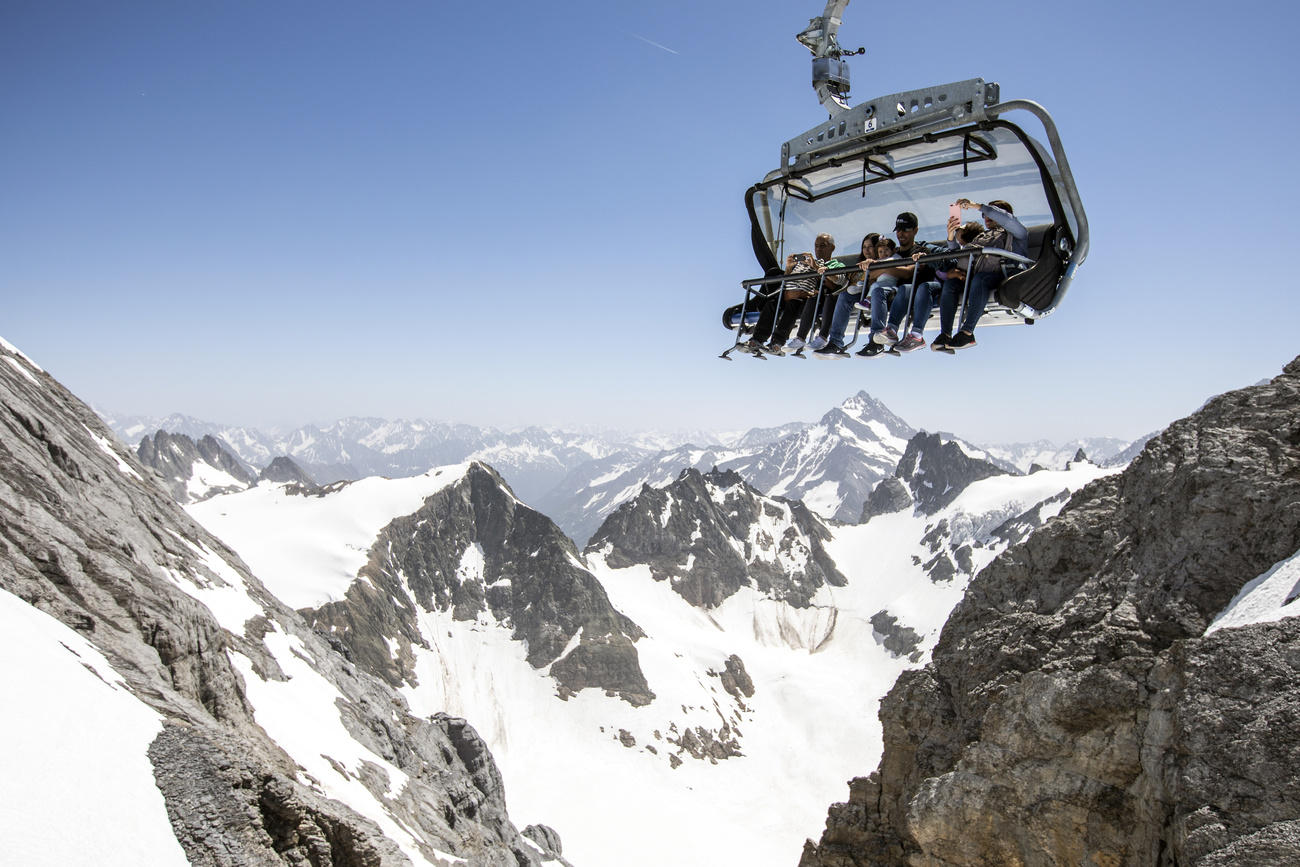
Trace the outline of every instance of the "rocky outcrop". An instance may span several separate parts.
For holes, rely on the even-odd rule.
[[[1006,474],[1006,470],[987,460],[970,456],[957,441],[942,438],[939,434],[920,432],[911,439],[894,472],[894,477],[903,482],[911,493],[917,509],[923,514],[931,515],[948,505],[971,484],[985,478]]]
[[[896,617],[882,610],[871,617],[870,623],[877,638],[891,655],[898,657],[907,657],[914,662],[919,660],[921,655],[919,648],[922,638],[913,628],[902,625]]]
[[[190,519],[159,486],[145,479],[149,471],[115,441],[96,415],[41,369],[0,341],[0,480],[0,587],[81,634],[105,657],[135,697],[164,720],[148,755],[176,837],[192,864],[398,865],[410,860],[376,823],[382,820],[410,835],[408,842],[435,864],[448,852],[478,865],[541,864],[541,858],[510,824],[492,760],[477,737],[434,720],[414,717],[398,692],[348,662],[267,591],[232,551]],[[329,778],[364,800],[344,804],[325,795],[324,771],[313,776],[303,766],[323,759],[272,739],[251,688],[265,693],[291,681],[283,666],[308,664],[331,713],[302,719],[304,730],[334,723],[372,759],[348,766],[341,758],[325,757]],[[58,834],[61,805],[33,802],[29,819]],[[9,695],[14,707],[58,697]],[[75,716],[79,709],[58,707],[49,712]],[[53,742],[24,748],[59,750]]]
[[[382,530],[371,548],[369,560],[342,600],[304,613],[316,628],[338,642],[357,663],[395,686],[414,681],[412,646],[428,647],[417,621],[417,610],[449,612],[455,620],[473,621],[484,617],[505,625],[525,644],[528,662],[536,668],[547,668],[565,697],[587,688],[601,689],[640,706],[654,698],[641,669],[634,641],[644,635],[638,626],[613,608],[601,584],[583,565],[574,544],[549,519],[519,502],[499,475],[485,465],[473,463],[461,480],[430,496],[416,512],[396,519]],[[395,641],[401,648],[394,654],[388,642]]]
[[[742,587],[752,586],[769,597],[803,608],[810,604],[812,596],[824,585],[842,586],[847,582],[823,548],[831,536],[824,523],[799,502],[763,496],[734,471],[714,471],[704,474],[689,468],[673,484],[661,489],[645,487],[636,498],[620,506],[594,535],[586,551],[601,553],[610,566],[621,568],[635,564],[647,564],[655,580],[666,580],[688,602],[706,608],[717,606]]]
[[[298,486],[306,490],[315,490],[318,486],[314,479],[288,456],[277,456],[259,474],[258,479],[275,483],[285,483]]]
[[[865,502],[858,523],[866,523],[875,516],[899,511],[913,506],[913,496],[905,483],[898,478],[891,476],[880,481],[873,489]]]
[[[877,772],[850,782],[848,802],[832,806],[820,844],[807,844],[800,867],[894,864],[937,865],[1002,864],[1214,865],[1300,863],[1300,787],[1293,772],[1299,756],[1300,619],[1205,631],[1244,585],[1300,550],[1300,358],[1270,383],[1220,396],[1154,438],[1123,473],[1098,480],[1074,495],[1057,518],[983,568],[948,621],[927,667],[903,674],[880,707],[885,749]]]
[[[177,502],[183,504],[228,492],[242,490],[256,483],[257,476],[254,470],[239,459],[221,442],[211,435],[204,435],[197,442],[183,434],[172,434],[159,429],[153,437],[145,436],[138,445],[136,454],[141,463],[157,472],[166,488]],[[201,478],[204,468],[215,470],[210,479]]]

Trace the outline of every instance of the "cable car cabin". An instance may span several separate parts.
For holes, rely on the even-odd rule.
[[[918,241],[945,242],[950,205],[961,198],[983,203],[1001,199],[1012,204],[1015,216],[1029,229],[1028,259],[1000,250],[987,252],[1002,258],[1006,278],[989,300],[979,326],[1031,323],[1056,311],[1088,249],[1088,223],[1053,121],[1042,107],[1027,101],[999,102],[999,86],[976,79],[884,97],[849,109],[783,146],[780,166],[745,193],[755,255],[764,276],[744,281],[742,302],[724,311],[723,324],[737,333],[734,344],[721,355],[726,358],[750,335],[764,304],[802,303],[785,290],[796,279],[805,289],[816,283],[817,303],[836,290],[827,275],[785,275],[787,255],[813,251],[815,237],[826,232],[835,238],[835,258],[849,266],[857,264],[862,237],[873,232],[892,238],[896,215],[909,211],[919,218]],[[1037,120],[1047,139],[1046,147],[1006,116]],[[845,338],[852,345],[862,321],[855,315]],[[938,329],[938,305],[924,328]],[[978,212],[966,211],[962,221],[978,218]],[[926,257],[925,262],[953,258],[949,256]]]

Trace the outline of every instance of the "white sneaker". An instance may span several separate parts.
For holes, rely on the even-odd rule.
[[[799,351],[806,345],[802,339],[795,337],[787,342],[784,347],[785,352],[792,353]]]
[[[819,334],[813,337],[807,344],[808,347],[814,351],[820,350],[826,346],[828,342],[827,339]]]

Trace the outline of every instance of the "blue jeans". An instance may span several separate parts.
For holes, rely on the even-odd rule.
[[[850,293],[846,291],[840,293],[836,298],[830,329],[827,336],[828,342],[838,347],[843,348],[845,344],[845,334],[850,318],[856,311],[854,304],[859,300],[860,295]]]
[[[972,333],[984,311],[985,305],[990,294],[1005,278],[999,270],[990,272],[979,272],[971,275],[967,292],[966,310],[959,330]],[[946,334],[951,334],[950,330],[957,308],[963,281],[949,279],[944,285],[940,301],[940,314],[941,326]]]
[[[922,331],[932,312],[935,301],[940,301],[940,331],[947,336],[952,336],[952,328],[956,299],[960,297],[966,280],[962,278],[949,278],[941,285],[937,282],[927,282],[918,287],[913,307],[913,330]],[[942,299],[953,298],[953,306],[944,306]]]
[[[872,288],[872,318],[871,331],[874,335],[888,327],[897,331],[902,324],[907,314],[912,295],[912,285],[898,287],[888,307],[887,318],[884,301],[892,286],[878,282]],[[918,299],[923,296],[928,299],[939,291],[939,283],[934,281],[926,281],[915,286]],[[919,330],[924,327],[924,320],[917,320],[914,314],[913,319],[913,327]],[[882,278],[882,280],[894,280],[894,278]]]

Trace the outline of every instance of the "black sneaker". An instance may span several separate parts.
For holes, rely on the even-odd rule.
[[[972,333],[964,331],[960,331],[950,339],[947,344],[951,349],[959,349],[976,345],[976,341]]]
[[[764,351],[768,354],[780,356],[785,354],[784,344],[774,341],[773,341],[764,346]]]
[[[860,357],[872,358],[884,351],[884,347],[872,341],[868,341],[866,345],[854,354]]]
[[[837,359],[849,357],[848,351],[832,343],[828,343],[825,347],[814,351],[813,356],[820,358],[832,358]]]

